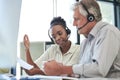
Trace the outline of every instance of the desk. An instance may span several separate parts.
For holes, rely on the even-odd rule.
[[[35,75],[33,76],[21,76],[21,79],[20,80],[120,80],[120,78],[75,78],[69,77],[55,76],[49,76],[39,75]],[[26,78],[27,79],[25,79],[25,78]],[[18,79],[17,78],[17,80],[18,80]]]
[[[74,78],[68,77],[54,76],[47,76],[41,75],[27,76],[21,76],[21,78],[19,79],[15,77],[9,77],[5,75],[2,75],[2,77],[0,77],[0,80],[2,79],[3,80],[120,80],[120,78]]]
[[[120,80],[120,78],[79,78],[81,79],[77,79],[80,80]]]

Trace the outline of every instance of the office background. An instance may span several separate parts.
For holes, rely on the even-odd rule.
[[[49,0],[50,1],[46,0],[41,2],[40,0],[23,0],[22,3],[21,10],[19,30],[19,40],[21,43],[24,33],[25,35],[25,33],[29,35],[31,41],[47,41],[49,42],[50,40],[48,36],[48,30],[50,26],[49,24],[53,17],[57,16],[61,16],[66,20],[67,24],[68,27],[72,30],[71,34],[70,39],[74,43],[80,44],[84,37],[81,35],[80,37],[77,33],[77,31],[75,27],[73,27],[72,22],[73,21],[72,12],[71,8],[73,3],[79,0]],[[96,0],[99,2],[101,10],[102,10],[103,20],[110,23],[114,25],[120,29],[120,0]],[[44,37],[42,37],[43,35],[44,33]]]
[[[33,45],[31,50],[35,50],[38,52],[34,52],[37,54],[40,50],[42,48],[34,46],[34,42],[36,45],[36,42],[41,43],[41,42],[45,43],[44,47],[47,45],[51,44],[51,42],[48,36],[48,30],[50,26],[49,24],[53,17],[57,16],[61,16],[62,17],[66,20],[67,24],[67,26],[71,29],[72,33],[71,34],[70,39],[73,43],[80,44],[81,42],[84,38],[82,35],[79,36],[75,27],[73,27],[72,22],[73,20],[71,7],[74,2],[79,1],[77,0],[37,0],[0,0],[0,24],[1,32],[0,34],[1,38],[0,40],[4,41],[7,40],[9,41],[6,41],[12,44],[7,48],[8,49],[12,48],[10,51],[9,49],[4,59],[0,60],[3,64],[4,63],[3,60],[5,59],[6,66],[9,62],[10,64],[10,60],[8,59],[12,59],[11,60],[15,58],[16,59],[15,55],[19,56],[23,54],[24,54],[24,52],[20,52],[24,50],[23,43],[23,38],[24,34],[28,34],[29,37],[32,44]],[[110,23],[114,25],[120,29],[120,0],[96,0],[99,2],[102,12],[104,22],[105,21]],[[3,48],[3,46],[6,46],[2,43],[1,44],[3,45],[0,45],[1,49],[1,51],[3,50],[6,50],[6,47]],[[32,57],[35,59],[37,58],[39,54],[34,58],[34,56]],[[0,51],[0,55],[4,55],[3,54],[2,51],[1,53]],[[10,33],[6,32],[10,29]],[[14,48],[10,47],[14,44]],[[6,38],[3,38],[4,35]],[[11,37],[16,36],[13,38]],[[2,56],[2,58],[0,58],[1,59],[4,57]],[[13,41],[13,43],[10,42]],[[2,39],[6,39],[4,40],[3,40]],[[37,45],[39,45],[38,43]],[[17,46],[17,50],[16,48]],[[15,61],[14,59],[13,61]],[[12,53],[13,52],[15,53]]]

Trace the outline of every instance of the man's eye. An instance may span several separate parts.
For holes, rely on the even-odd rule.
[[[59,32],[58,35],[62,35],[62,32]]]

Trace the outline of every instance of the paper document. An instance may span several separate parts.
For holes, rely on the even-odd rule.
[[[28,70],[32,69],[34,67],[23,60],[19,58],[18,57],[17,61],[20,65],[22,67]]]

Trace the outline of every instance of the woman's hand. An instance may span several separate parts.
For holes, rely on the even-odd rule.
[[[27,35],[25,33],[24,38],[23,42],[24,40],[24,45],[26,49],[29,49],[30,45],[29,39]]]

